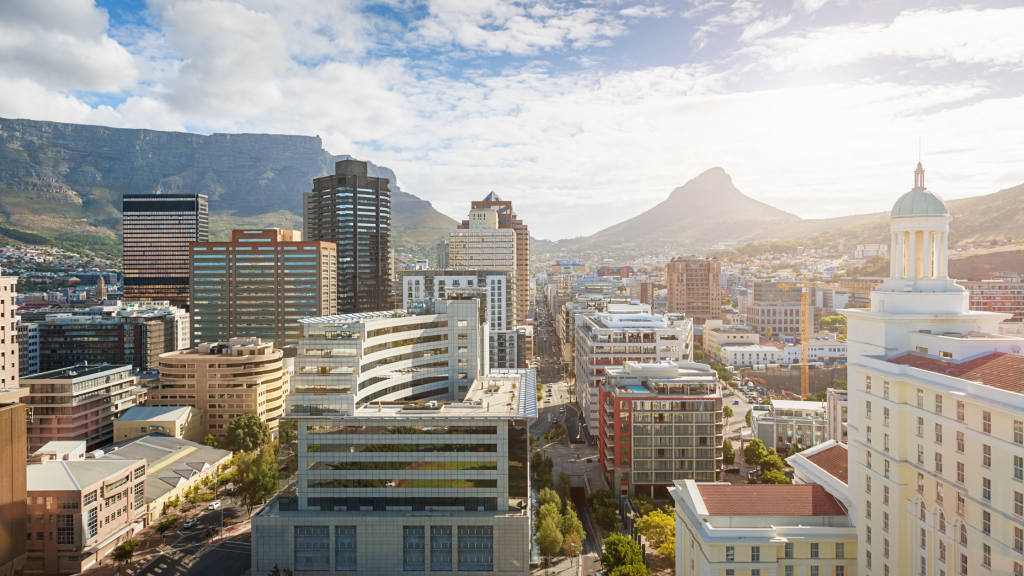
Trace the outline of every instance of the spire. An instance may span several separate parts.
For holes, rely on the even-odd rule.
[[[921,162],[919,161],[916,169],[914,173],[915,175],[915,180],[914,189],[924,189],[924,170]]]

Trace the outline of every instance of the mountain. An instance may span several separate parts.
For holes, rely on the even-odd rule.
[[[232,228],[274,226],[301,229],[302,193],[310,190],[313,178],[334,173],[334,162],[350,156],[334,156],[324,149],[320,137],[259,134],[195,134],[0,118],[0,235],[19,240],[38,235],[62,246],[96,249],[114,255],[120,251],[120,199],[126,193],[200,193],[210,196],[212,238],[223,239]],[[432,243],[456,222],[433,209],[430,203],[401,190],[393,170],[370,163],[369,174],[391,179],[394,198],[395,247],[412,247]]]

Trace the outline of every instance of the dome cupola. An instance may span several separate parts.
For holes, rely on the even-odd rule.
[[[944,217],[949,217],[949,210],[942,198],[924,187],[924,171],[920,161],[915,172],[915,185],[913,189],[899,198],[892,209],[891,218]]]

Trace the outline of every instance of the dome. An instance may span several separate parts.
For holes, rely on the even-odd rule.
[[[899,198],[892,209],[891,218],[932,217],[940,217],[949,216],[949,211],[944,201],[936,194],[926,189],[916,187]]]

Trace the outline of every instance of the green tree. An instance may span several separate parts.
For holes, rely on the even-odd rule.
[[[561,499],[563,512],[570,505],[571,491],[571,476],[565,472],[561,472],[558,477],[556,491]]]
[[[760,465],[762,472],[769,471],[781,471],[785,469],[786,465],[774,448],[770,448],[765,456],[761,458]]]
[[[549,503],[539,507],[537,515],[537,521],[538,525],[550,520],[556,527],[560,527],[562,522],[562,518],[560,513],[558,504],[554,503]]]
[[[548,504],[554,504],[558,510],[561,508],[561,499],[557,492],[550,488],[542,488],[538,494],[537,499],[538,508]]]
[[[617,534],[613,534],[604,540],[605,551],[600,558],[602,565],[606,571],[612,572],[617,568],[622,566],[637,565],[643,565],[643,560],[642,551],[639,545],[627,536]]]
[[[235,479],[239,501],[247,509],[247,513],[251,515],[253,509],[265,502],[277,492],[279,476],[276,457],[277,445],[266,446],[257,453],[242,453],[236,461]]]
[[[647,496],[638,494],[633,499],[639,510],[640,515],[647,515],[655,509],[655,503],[653,499]]]
[[[138,540],[131,538],[115,547],[110,556],[115,560],[119,562],[118,568],[118,572],[120,575],[120,563],[128,563],[132,561],[134,555],[140,544]]]
[[[573,559],[581,553],[583,549],[580,537],[574,533],[565,533],[563,539],[562,550],[564,554],[570,558],[570,562],[572,566]]]
[[[642,564],[633,564],[631,565],[620,566],[609,572],[609,576],[650,576],[648,569]]]
[[[580,542],[585,538],[585,532],[582,524],[578,517],[575,507],[570,502],[562,516],[562,522],[560,531],[565,535],[575,534]]]
[[[730,439],[726,437],[723,442],[723,458],[724,464],[729,465],[734,465],[735,461],[735,452]]]
[[[653,511],[639,519],[636,524],[638,532],[662,555],[671,558],[675,558],[675,513],[669,506],[662,509]]]
[[[791,482],[784,474],[781,470],[769,470],[762,473],[760,480],[761,484],[790,484]]]
[[[202,443],[206,446],[215,448],[219,448],[220,442],[216,437],[211,434],[207,434]]]
[[[759,466],[762,459],[769,453],[761,440],[755,438],[751,440],[743,450],[744,458],[747,465],[757,467]]]
[[[554,523],[550,520],[546,520],[541,523],[537,538],[537,543],[542,554],[549,557],[555,555],[561,550],[564,539]]]
[[[724,406],[723,410],[723,414],[724,416],[727,420],[731,419],[734,415],[734,413],[731,407],[729,406]]]
[[[620,525],[618,511],[616,508],[606,507],[601,507],[595,510],[595,520],[599,527],[609,532],[617,529]]]
[[[154,527],[154,531],[161,536],[162,543],[166,533],[174,527],[179,519],[179,517],[175,515],[171,515],[164,518]]]
[[[294,576],[291,570],[287,568],[283,570],[279,569],[277,564],[275,564],[274,568],[269,572],[268,576]]]
[[[252,452],[269,443],[271,439],[270,427],[256,415],[251,413],[247,413],[233,419],[229,425],[227,436],[229,443],[239,450],[246,452]]]
[[[693,356],[694,360],[699,362],[705,358],[705,356],[703,352],[699,350],[695,350]]]
[[[752,413],[752,409],[749,409],[745,417],[746,426],[749,427],[751,426]]]

